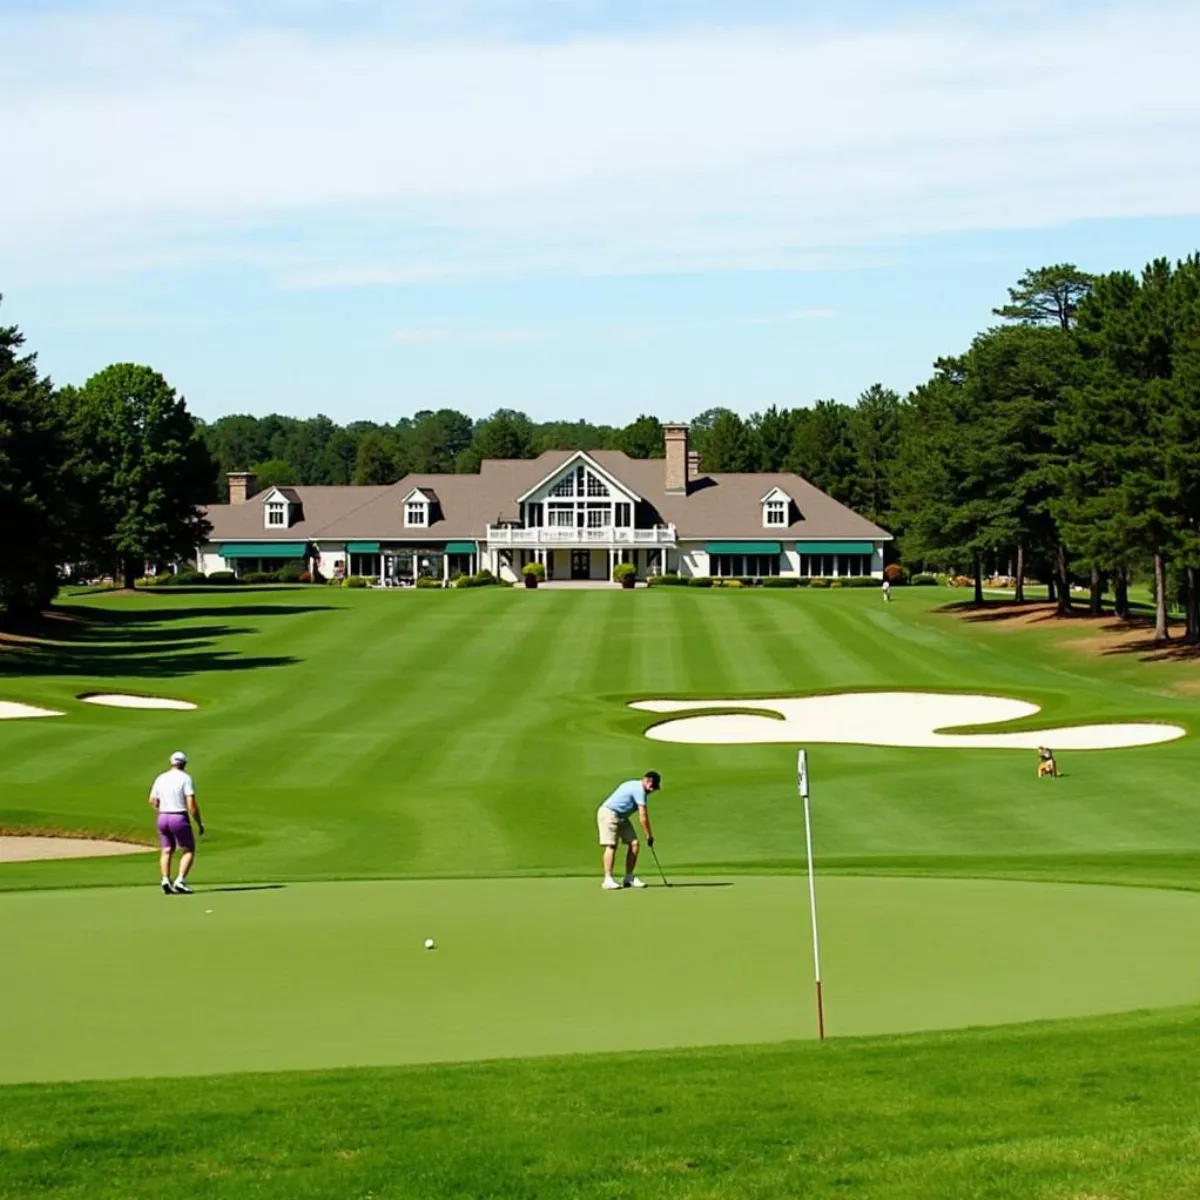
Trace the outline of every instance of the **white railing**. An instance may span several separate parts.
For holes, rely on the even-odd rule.
[[[597,528],[549,527],[530,529],[488,525],[486,531],[486,540],[491,545],[530,546],[563,545],[595,545],[600,546],[649,545],[654,546],[675,545],[677,531],[673,525],[659,526],[645,529],[607,526]]]

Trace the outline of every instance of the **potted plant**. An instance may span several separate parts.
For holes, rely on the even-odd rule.
[[[532,562],[525,565],[522,569],[522,574],[525,586],[528,588],[536,588],[539,584],[540,580],[545,577],[545,566],[539,562]]]
[[[636,567],[631,563],[624,562],[616,565],[613,571],[613,578],[622,588],[631,589],[635,587]]]

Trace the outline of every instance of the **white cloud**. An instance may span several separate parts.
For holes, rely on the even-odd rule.
[[[1200,213],[1200,158],[1186,151],[1200,137],[1200,90],[1194,84],[1193,48],[1200,39],[1200,6],[1151,0],[1007,20],[960,13],[929,24],[902,17],[868,32],[780,26],[543,43],[416,41],[377,30],[346,33],[231,25],[227,19],[135,16],[0,18],[0,77],[19,83],[0,93],[0,129],[13,172],[0,190],[0,253],[20,275],[233,262],[255,267],[285,286],[318,287],[405,283],[482,274],[792,267],[839,259],[861,248],[949,230],[1026,227],[1080,219]]]

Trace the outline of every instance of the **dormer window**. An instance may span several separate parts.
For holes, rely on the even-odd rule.
[[[776,487],[762,497],[762,523],[765,528],[776,529],[782,529],[788,527],[792,521],[792,498],[780,488]]]
[[[280,501],[273,501],[266,504],[266,527],[287,527],[287,503]]]
[[[409,527],[427,527],[429,523],[428,518],[428,504],[420,501],[408,501],[405,506],[405,525]]]

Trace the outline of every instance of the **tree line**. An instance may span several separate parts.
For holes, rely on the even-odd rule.
[[[793,471],[897,535],[893,550],[909,568],[969,572],[981,601],[985,572],[1015,575],[1018,599],[1026,577],[1046,580],[1061,611],[1072,607],[1072,584],[1085,582],[1093,612],[1110,591],[1118,614],[1128,615],[1130,583],[1149,581],[1157,601],[1157,636],[1166,638],[1168,600],[1183,604],[1189,641],[1200,636],[1200,255],[1174,264],[1159,259],[1141,271],[1094,276],[1065,263],[1026,272],[994,313],[999,320],[960,353],[936,360],[931,377],[906,396],[875,383],[849,405],[827,398],[805,407],[764,409],[745,419],[727,408],[708,409],[690,422],[704,472]],[[129,583],[146,563],[185,559],[206,531],[201,506],[225,499],[225,473],[253,469],[263,485],[390,484],[410,473],[474,472],[484,458],[531,458],[549,449],[618,449],[641,459],[663,454],[661,422],[647,414],[622,427],[579,421],[538,422],[507,408],[476,422],[456,410],[421,411],[390,423],[237,414],[202,423],[161,375],[146,366],[109,366],[79,388],[56,388],[39,373],[17,327],[0,328],[0,527],[9,533],[9,552],[0,562],[0,602],[11,609],[45,604],[64,562],[115,564]]]

